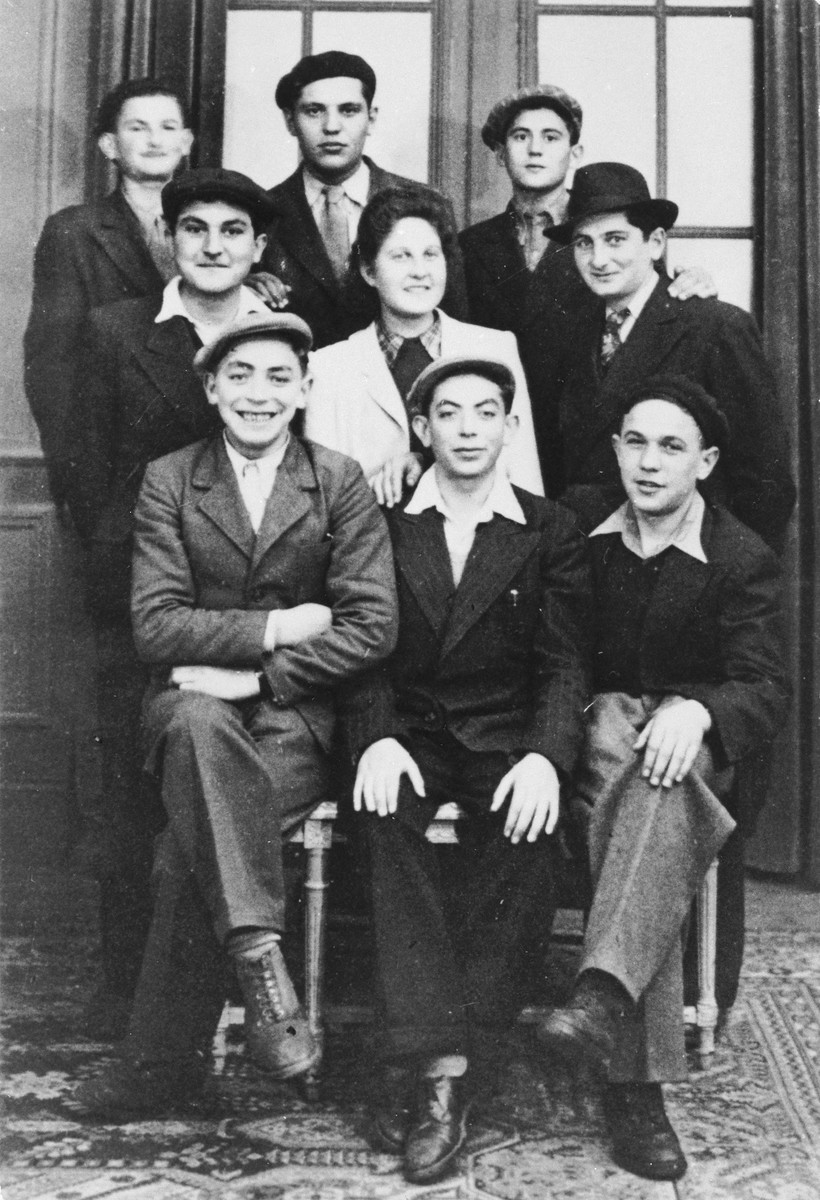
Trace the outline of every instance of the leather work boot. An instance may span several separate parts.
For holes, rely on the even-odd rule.
[[[674,1181],[681,1178],[687,1170],[687,1162],[678,1139],[665,1111],[661,1085],[657,1083],[638,1082],[607,1085],[604,1094],[604,1111],[613,1145],[612,1156],[617,1165],[634,1174],[651,1180]]]
[[[466,1140],[467,1104],[465,1098],[465,1077],[419,1075],[415,1099],[415,1110],[405,1144],[403,1169],[405,1178],[412,1183],[431,1183],[442,1177]]]
[[[289,975],[279,946],[276,942],[259,959],[235,956],[236,971],[245,1002],[245,1033],[248,1049],[257,1065],[279,1079],[288,1079],[306,1072],[318,1064],[321,1057],[321,1046],[311,1032]]]
[[[190,1058],[150,1063],[136,1063],[123,1059],[110,1063],[96,1077],[86,1080],[75,1089],[71,1099],[89,1113],[115,1120],[130,1120],[141,1116],[152,1117],[178,1110],[202,1095],[208,1072],[208,1063],[205,1055],[197,1055]]]
[[[406,1067],[390,1065],[384,1069],[377,1099],[374,1105],[370,1128],[370,1140],[374,1148],[381,1152],[401,1156],[404,1152],[407,1136],[412,1123],[413,1109],[413,1078]]]

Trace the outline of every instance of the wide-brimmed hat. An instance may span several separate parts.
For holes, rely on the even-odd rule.
[[[312,334],[308,324],[294,313],[272,312],[252,313],[239,318],[224,329],[218,337],[198,350],[193,361],[194,368],[200,374],[214,372],[224,357],[232,347],[243,341],[268,338],[287,341],[297,353],[310,351],[312,344]]]
[[[548,108],[556,112],[565,121],[573,144],[580,138],[583,114],[580,104],[564,90],[550,83],[520,89],[504,97],[493,106],[482,129],[482,140],[491,150],[504,143],[508,130],[519,113],[525,109],[540,107]]]
[[[473,374],[494,382],[505,394],[505,406],[508,412],[515,392],[515,377],[507,364],[497,360],[478,356],[446,356],[434,361],[426,367],[416,379],[407,397],[407,406],[411,413],[426,413],[429,408],[434,390],[443,381],[454,376]]]
[[[576,227],[580,221],[609,212],[624,211],[630,216],[645,216],[657,226],[667,230],[674,225],[679,210],[677,205],[666,199],[652,199],[644,176],[636,169],[623,163],[603,162],[580,168],[575,174],[569,198],[566,219],[562,224],[545,229],[547,237],[562,244],[570,244]]]
[[[236,206],[248,212],[254,225],[262,227],[271,223],[277,209],[265,190],[249,177],[239,172],[223,168],[197,168],[182,172],[163,187],[161,195],[163,214],[169,226],[173,227],[181,211],[186,205],[195,201],[222,201]]]

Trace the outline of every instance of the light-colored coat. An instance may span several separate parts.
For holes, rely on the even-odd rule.
[[[307,438],[357,459],[369,480],[390,458],[409,451],[410,432],[404,403],[379,345],[375,323],[344,341],[321,349],[310,357],[314,381],[306,408],[305,431]],[[518,417],[519,429],[512,444],[504,453],[504,460],[512,483],[541,496],[544,492],[536,446],[529,394],[515,338],[512,333],[459,322],[440,312],[442,356],[465,355],[486,357],[507,363],[516,378],[516,393],[511,412]]]

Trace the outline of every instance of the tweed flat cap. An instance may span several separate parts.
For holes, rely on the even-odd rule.
[[[250,314],[238,319],[229,326],[212,342],[200,348],[192,362],[199,375],[215,371],[221,361],[232,347],[243,341],[268,337],[289,342],[297,353],[309,351],[312,345],[312,333],[306,322],[294,314],[283,312],[270,312],[262,314]]]
[[[577,142],[580,136],[583,114],[578,102],[561,88],[547,83],[533,87],[523,88],[503,98],[492,109],[482,129],[482,139],[487,146],[493,149],[502,144],[513,121],[524,108],[543,107],[554,110],[565,121],[573,143]]]
[[[509,412],[515,392],[515,380],[512,372],[508,365],[497,360],[482,357],[462,356],[447,356],[439,359],[428,365],[417,378],[411,388],[407,398],[408,409],[412,412],[426,413],[429,408],[435,388],[443,381],[454,376],[473,374],[486,378],[497,384],[505,395],[505,407]]]

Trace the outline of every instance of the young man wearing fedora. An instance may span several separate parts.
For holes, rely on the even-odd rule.
[[[563,338],[563,319],[585,301],[586,294],[569,250],[546,237],[548,227],[564,222],[573,174],[582,160],[582,108],[576,99],[554,84],[544,84],[519,90],[499,101],[491,110],[482,130],[482,139],[508,175],[513,195],[505,211],[464,230],[459,236],[463,256],[470,318],[474,323],[515,332],[533,403],[535,426],[547,494],[555,498],[561,491],[562,469],[557,423],[558,349]],[[714,282],[700,269],[689,269],[667,284],[670,295],[682,301],[692,295],[715,295]]]
[[[248,1047],[255,1062],[277,1079],[293,1078],[315,1066],[321,1051],[299,1003],[278,943],[286,915],[281,842],[328,795],[335,687],[390,652],[395,641],[396,611],[393,565],[386,525],[358,466],[350,459],[290,435],[290,425],[309,391],[310,329],[296,315],[265,313],[236,318],[196,354],[194,365],[222,431],[148,465],[137,505],[132,600],[134,635],[138,652],[153,672],[144,707],[146,768],[159,776],[168,823],[156,843],[154,915],[122,1059],[78,1089],[77,1098],[89,1110],[115,1116],[157,1113],[199,1095],[208,1072],[210,1046],[226,994],[224,967],[231,961],[244,994]]]
[[[373,320],[372,294],[356,271],[348,276],[349,253],[356,238],[359,218],[367,201],[388,187],[412,187],[434,195],[445,205],[454,235],[456,227],[451,203],[433,188],[384,170],[364,154],[364,145],[378,114],[373,102],[377,81],[373,69],[362,57],[336,50],[304,57],[278,82],[275,101],[282,111],[289,131],[298,142],[301,164],[290,177],[269,191],[274,213],[262,262],[270,290],[278,289],[280,301],[309,322],[317,349],[350,336]],[[461,261],[458,256],[451,266],[442,308],[457,319],[466,319],[467,310]]]
[[[463,1142],[471,1087],[467,1064],[494,1059],[526,997],[527,968],[540,963],[544,931],[549,929],[555,866],[553,831],[558,815],[560,787],[573,769],[580,741],[586,686],[582,631],[588,623],[588,573],[585,542],[570,512],[510,484],[497,465],[502,448],[514,432],[512,371],[503,363],[477,357],[449,357],[427,366],[409,396],[416,433],[435,459],[408,500],[388,512],[399,590],[399,641],[394,655],[346,694],[342,710],[357,772],[353,804],[362,814],[370,855],[382,1038],[383,1094],[377,1099],[372,1134],[378,1146],[403,1157],[405,1176],[414,1183],[429,1183],[443,1176]],[[466,808],[459,885],[447,893],[425,831],[439,805],[452,800]]]
[[[701,495],[722,456],[731,454],[729,426],[721,406],[697,383],[677,374],[646,380],[621,397],[613,414],[615,456],[626,501],[589,535],[596,619],[592,703],[586,708],[586,738],[578,772],[569,791],[571,812],[586,832],[594,890],[577,978],[567,1007],[555,1010],[538,1030],[548,1048],[574,1065],[584,1064],[605,1077],[604,1106],[617,1164],[651,1180],[675,1180],[686,1172],[686,1159],[665,1112],[661,1084],[685,1078],[681,929],[705,872],[736,824],[754,819],[733,785],[735,774],[776,731],[785,713],[787,693],[783,658],[778,563],[771,549],[724,508]],[[655,208],[655,220],[671,214]]]
[[[259,297],[243,285],[260,256],[271,209],[266,192],[246,176],[226,170],[203,168],[182,173],[162,189],[162,203],[174,258],[174,275],[162,291],[91,310],[78,381],[78,392],[69,423],[76,433],[76,454],[70,480],[72,511],[85,548],[87,590],[96,643],[103,790],[105,797],[97,833],[101,880],[101,931],[106,988],[101,1000],[107,1009],[111,1034],[121,1036],[138,972],[150,914],[149,879],[154,810],[146,794],[138,736],[140,709],[146,674],[134,651],[129,608],[130,574],[134,509],[144,469],[150,461],[210,434],[219,426],[215,409],[208,404],[192,364],[194,352],[240,314],[269,312]]]
[[[784,533],[795,499],[786,434],[772,376],[755,322],[744,310],[713,298],[692,298],[684,304],[675,303],[667,293],[668,278],[662,269],[667,233],[677,218],[678,206],[666,199],[652,199],[643,175],[623,163],[598,163],[577,170],[564,222],[547,229],[547,236],[560,246],[571,247],[576,267],[589,292],[587,302],[575,311],[562,344],[562,383],[558,408],[564,477],[562,499],[579,507],[612,507],[624,493],[610,443],[615,417],[622,398],[652,375],[671,372],[684,375],[705,387],[733,427],[733,441],[704,488],[776,549],[782,548]]]

